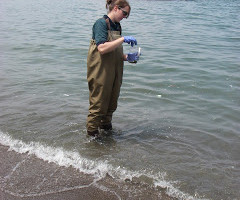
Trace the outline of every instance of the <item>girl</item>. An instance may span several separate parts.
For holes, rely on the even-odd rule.
[[[137,44],[136,39],[130,36],[121,37],[121,27],[120,22],[123,18],[127,18],[130,14],[131,8],[127,0],[107,0],[106,5],[106,9],[108,9],[108,14],[97,20],[93,26],[92,33],[92,39],[90,42],[87,61],[87,76],[89,91],[89,112],[87,120],[87,133],[91,136],[99,136],[99,129],[110,130],[112,129],[112,115],[116,108],[122,82],[123,68],[123,61],[128,61],[128,55],[123,54],[123,50],[122,43],[125,42],[132,45],[132,46]],[[139,60],[136,54],[135,60]]]

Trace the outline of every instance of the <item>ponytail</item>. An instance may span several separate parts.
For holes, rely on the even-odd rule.
[[[106,9],[109,11],[107,12],[111,12],[115,5],[117,5],[122,8],[126,7],[127,5],[131,11],[131,8],[128,1],[126,0],[106,0]]]
[[[109,9],[109,6],[112,4],[113,0],[106,0],[106,9]]]

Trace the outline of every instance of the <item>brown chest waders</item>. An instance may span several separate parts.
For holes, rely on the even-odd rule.
[[[87,76],[89,91],[89,112],[87,120],[87,130],[91,132],[97,131],[99,127],[111,124],[113,112],[117,109],[117,103],[119,95],[122,82],[123,70],[123,49],[122,44],[113,51],[102,55],[98,52],[97,46],[94,40],[91,40],[87,59]],[[108,26],[108,41],[112,41],[117,39],[121,37],[120,31],[110,31],[110,24],[107,18],[106,22]]]

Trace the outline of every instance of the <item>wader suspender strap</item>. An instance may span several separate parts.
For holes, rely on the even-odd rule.
[[[105,20],[108,27],[109,32],[111,30],[110,27],[110,22],[108,18]]]
[[[109,35],[111,39],[112,41],[113,39],[112,34],[110,26],[110,22],[108,18],[105,20],[108,27]]]
[[[111,31],[110,27],[110,23],[109,18],[106,19],[104,18],[107,24],[109,32],[110,31]],[[121,26],[120,27],[120,36],[122,32]]]

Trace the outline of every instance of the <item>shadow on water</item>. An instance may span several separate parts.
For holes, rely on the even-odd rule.
[[[116,132],[112,131],[101,131],[99,136],[91,138],[91,141],[96,143],[100,145],[102,145],[108,147],[115,146],[116,144],[116,140],[114,138],[114,133]]]
[[[86,136],[87,138],[87,140],[81,148],[81,152],[85,154],[91,158],[95,159],[96,158],[101,158],[109,155],[110,154],[118,152],[119,148],[118,147],[118,140],[117,138],[119,134],[122,134],[118,131],[114,130],[110,131],[101,131],[99,136],[98,137],[94,137]]]

